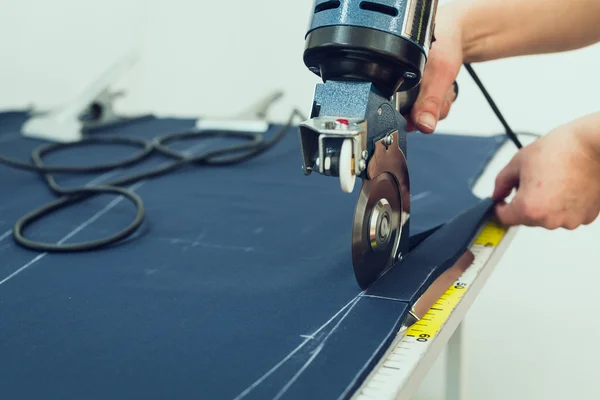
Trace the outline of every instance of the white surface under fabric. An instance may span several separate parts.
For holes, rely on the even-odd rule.
[[[129,92],[117,105],[124,112],[150,111],[165,115],[208,116],[220,117],[238,113],[272,89],[284,89],[285,97],[273,107],[270,117],[284,121],[293,107],[308,111],[317,79],[302,65],[302,51],[312,0],[281,1],[277,0],[241,1],[143,0],[106,0],[102,2],[0,0],[0,88],[0,110],[22,108],[32,103],[43,108],[56,107],[74,97],[131,46],[139,46],[143,60],[118,84]],[[597,315],[600,248],[600,221],[574,231],[522,228],[468,314],[463,331],[465,343],[465,400],[534,400],[591,399],[600,398],[600,382],[596,377],[596,361],[600,354],[600,321]],[[600,109],[599,93],[600,45],[569,53],[504,60],[473,66],[514,130],[544,134],[556,126]],[[439,125],[438,131],[495,135],[503,129],[464,70],[459,77],[460,96],[448,119]],[[422,385],[418,400],[442,399],[444,358],[440,358]],[[496,174],[515,152],[509,144],[492,164],[476,188],[477,195],[490,195]]]

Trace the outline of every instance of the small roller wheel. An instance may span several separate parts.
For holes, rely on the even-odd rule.
[[[352,147],[353,147],[351,139],[346,139],[343,143],[341,149],[339,160],[339,175],[341,188],[343,192],[347,193],[351,193],[355,187],[356,176],[352,167]]]

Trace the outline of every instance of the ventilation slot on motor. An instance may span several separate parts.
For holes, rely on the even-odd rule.
[[[380,13],[394,17],[398,16],[399,12],[396,8],[382,4],[368,1],[362,1],[360,4],[360,9]]]
[[[327,10],[336,9],[341,5],[340,1],[331,1],[331,0],[320,4],[315,7],[315,14],[322,12]]]

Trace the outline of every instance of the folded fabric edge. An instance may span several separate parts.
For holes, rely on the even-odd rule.
[[[476,205],[468,209],[446,224],[436,228],[434,232],[426,237],[423,241],[416,246],[414,252],[418,249],[422,251],[432,241],[436,238],[444,235],[457,223],[462,219],[471,216],[471,214],[479,210],[477,223],[470,226],[470,234],[464,238],[463,250],[459,250],[442,264],[428,280],[428,282],[419,289],[417,300],[431,284],[436,279],[455,263],[466,250],[479,230],[482,221],[492,208],[495,203],[492,199],[486,198]],[[387,351],[397,335],[403,323],[403,318],[400,317],[388,334],[377,351],[370,360],[368,360],[356,377],[354,381],[349,386],[349,388],[339,399],[350,399],[360,387],[368,376],[376,366]],[[415,304],[413,300],[411,307]],[[383,299],[380,301],[388,301]],[[397,268],[397,265],[392,268]]]
[[[437,226],[436,226],[425,231],[419,233],[412,236],[410,236],[409,251],[410,253],[428,238],[446,224],[441,224]]]

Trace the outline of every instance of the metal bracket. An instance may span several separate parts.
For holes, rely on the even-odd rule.
[[[300,141],[303,158],[303,169],[308,176],[316,167],[318,173],[325,175],[330,175],[328,166],[327,158],[331,155],[327,154],[327,141],[334,140],[342,141],[346,139],[352,139],[352,152],[354,161],[354,174],[359,177],[366,168],[366,163],[368,155],[366,151],[367,145],[367,122],[361,119],[352,118],[346,119],[347,124],[339,124],[340,118],[334,117],[316,117],[304,122],[300,124]]]
[[[23,125],[21,132],[23,136],[61,142],[74,142],[82,140],[86,129],[93,128],[122,121],[130,118],[125,118],[118,116],[114,109],[114,103],[115,99],[122,96],[124,92],[110,92],[109,87],[113,84],[134,66],[139,60],[139,53],[132,51],[120,59],[89,87],[77,97],[58,109],[46,112],[32,112],[33,116]]]
[[[272,105],[276,103],[285,94],[281,91],[275,91],[268,94],[247,109],[237,115],[230,117],[215,117],[199,118],[196,122],[195,127],[200,130],[225,131],[238,131],[260,133],[266,132],[270,126],[268,119],[268,112]]]

